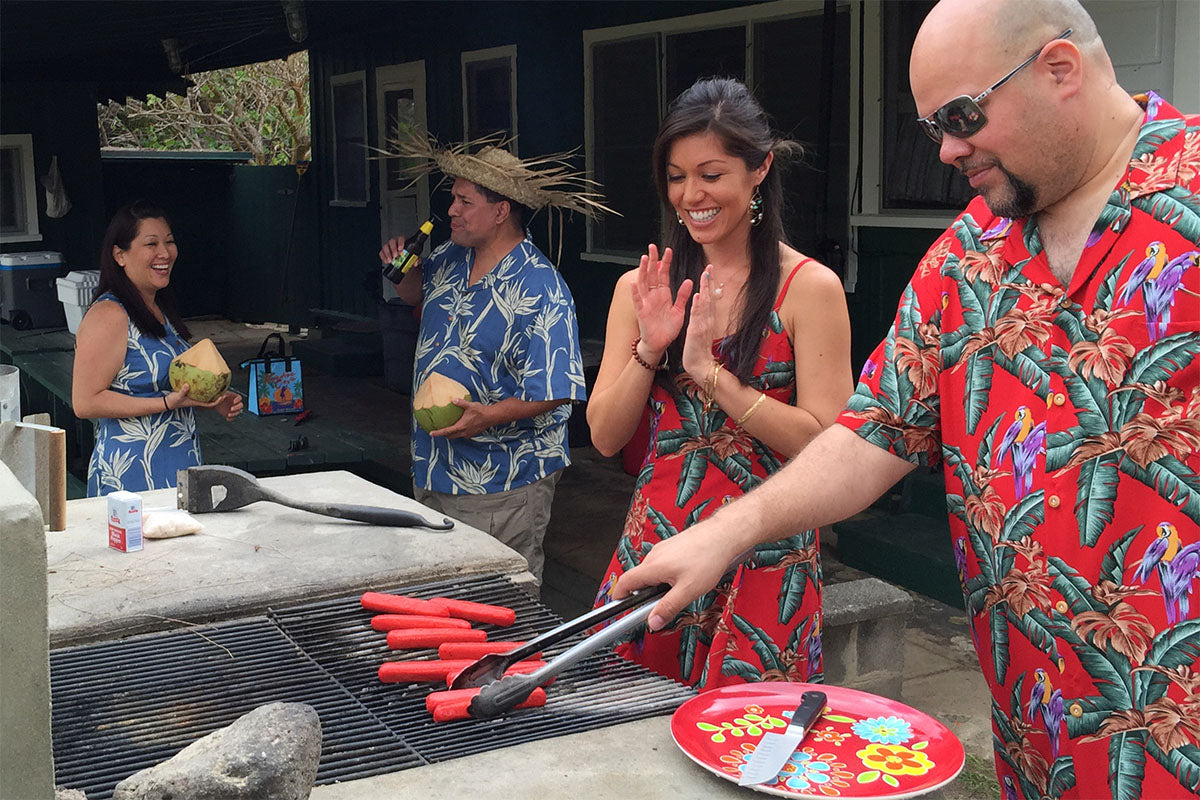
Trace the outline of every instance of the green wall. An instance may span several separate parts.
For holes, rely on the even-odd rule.
[[[858,231],[858,270],[855,291],[847,296],[852,328],[852,363],[856,376],[867,358],[886,334],[894,318],[902,292],[915,271],[919,261],[927,249],[941,233],[941,229],[864,227]]]
[[[47,82],[15,83],[5,81],[0,84],[0,132],[7,134],[32,134],[34,154],[34,169],[38,178],[46,174],[53,156],[57,156],[67,195],[72,204],[71,210],[59,220],[45,216],[45,191],[38,182],[37,195],[41,241],[3,244],[0,249],[4,253],[43,251],[62,251],[67,269],[94,269],[105,223],[98,132],[92,84]]]
[[[230,290],[225,300],[226,313],[231,319],[256,322],[271,321],[305,326],[311,324],[310,307],[314,307],[318,289],[316,213],[316,192],[310,171],[301,175],[294,166],[260,166],[240,165],[234,168],[231,207],[230,239],[237,245],[229,260],[233,270],[229,280]]]
[[[203,159],[167,155],[152,159],[104,159],[103,169],[107,218],[119,207],[141,196],[160,204],[170,216],[180,253],[173,279],[185,316],[218,315],[235,321],[309,324],[316,277],[315,191],[308,176],[299,180],[294,166],[252,166],[230,159]]]
[[[370,169],[371,199],[364,208],[331,207],[333,172],[330,141],[330,76],[359,71],[366,71],[367,131],[376,131],[374,67],[425,60],[427,126],[445,142],[462,139],[461,52],[513,44],[517,49],[518,126],[522,153],[543,153],[581,148],[584,142],[583,30],[714,11],[745,3],[725,2],[558,2],[359,4],[326,3],[310,5],[310,25],[324,30],[322,41],[310,49],[314,167],[319,196],[320,306],[373,317],[377,300],[362,287],[362,271],[378,264],[379,239],[378,173]],[[567,219],[560,268],[576,300],[582,337],[601,338],[614,282],[628,267],[580,260],[578,256],[585,248],[585,225],[582,217]],[[431,209],[442,219],[435,222],[434,243],[447,239],[449,194],[444,188],[431,194]],[[535,243],[549,254],[544,212],[535,218],[531,227]]]

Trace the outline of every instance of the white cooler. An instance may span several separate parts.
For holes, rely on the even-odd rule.
[[[99,282],[100,270],[81,270],[69,272],[66,276],[57,279],[57,294],[65,312],[68,330],[73,334],[77,333],[78,326],[91,302],[94,291]]]

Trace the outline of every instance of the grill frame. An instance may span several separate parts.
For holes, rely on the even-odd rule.
[[[116,784],[129,775],[167,759],[192,742],[227,725],[259,705],[276,701],[309,703],[319,712],[324,742],[316,781],[317,785],[384,774],[518,744],[670,713],[696,691],[607,652],[592,655],[563,673],[549,688],[546,707],[519,710],[498,719],[433,723],[423,704],[426,694],[440,687],[431,683],[382,684],[376,675],[380,662],[436,658],[436,650],[390,651],[355,596],[268,610],[266,614],[209,625],[51,650],[52,727],[57,785],[84,790],[90,800],[109,800]],[[433,582],[404,588],[401,593],[424,598],[443,596],[509,606],[517,612],[516,624],[507,628],[477,624],[493,639],[528,639],[561,623],[559,618],[502,575],[487,575]],[[545,651],[550,659],[584,637],[581,633]]]

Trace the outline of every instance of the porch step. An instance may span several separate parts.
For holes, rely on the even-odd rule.
[[[939,471],[918,470],[909,474],[903,483],[901,511],[919,514],[936,518],[944,517],[947,513],[944,475]]]
[[[956,607],[963,608],[963,598],[953,557],[952,543],[947,518],[911,513],[904,513],[841,522],[832,526],[837,534],[838,555],[843,563]]]
[[[904,633],[915,603],[908,593],[874,576],[827,585],[823,589],[822,643],[824,678],[826,684],[853,688],[901,701],[904,670]]]

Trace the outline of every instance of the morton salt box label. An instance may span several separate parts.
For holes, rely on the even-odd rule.
[[[108,525],[108,542],[110,547],[123,552],[139,551],[143,549],[142,522],[142,503],[139,494],[126,491],[118,491],[107,495]]]

